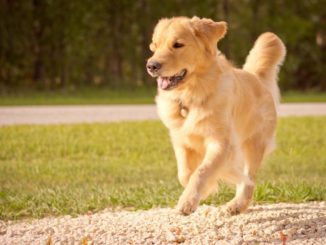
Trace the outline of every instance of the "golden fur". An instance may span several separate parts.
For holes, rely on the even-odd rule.
[[[218,50],[215,45],[225,34],[227,30],[226,22],[215,22],[209,19],[177,17],[160,20],[154,31],[153,40],[150,47],[154,54],[148,61],[156,61],[163,65],[155,76],[172,76],[183,69],[187,69],[187,74],[177,87],[170,90],[158,89],[156,100],[159,116],[169,130],[177,161],[179,181],[185,188],[178,202],[177,209],[185,215],[195,211],[200,201],[217,189],[218,180],[223,180],[237,185],[236,196],[227,204],[228,210],[231,214],[237,214],[246,210],[252,199],[256,174],[264,156],[271,150],[274,144],[276,122],[277,118],[276,107],[279,101],[279,93],[277,83],[277,76],[279,67],[285,56],[285,47],[281,40],[273,33],[264,33],[257,40],[247,59],[243,69],[238,69],[232,66]],[[176,48],[172,45],[177,42],[185,46]]]

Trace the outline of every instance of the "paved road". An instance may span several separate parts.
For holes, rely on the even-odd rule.
[[[156,111],[155,105],[89,105],[87,106],[14,106],[0,107],[0,125],[27,124],[50,124],[73,123],[79,123],[84,122],[88,123],[95,122],[108,122],[132,120],[154,120],[158,119]],[[293,116],[326,115],[326,103],[290,103],[288,104],[282,104],[280,107],[279,114],[281,117],[288,116]]]

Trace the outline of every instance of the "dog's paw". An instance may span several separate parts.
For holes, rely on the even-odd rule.
[[[241,200],[237,198],[235,198],[226,204],[225,210],[228,214],[233,215],[237,215],[246,211],[249,205],[249,201]]]
[[[176,208],[180,213],[184,215],[188,215],[194,212],[197,208],[199,204],[200,200],[199,194],[194,193],[188,194],[185,190],[181,196],[180,197]]]

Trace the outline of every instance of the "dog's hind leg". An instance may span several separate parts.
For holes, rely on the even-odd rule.
[[[267,144],[261,140],[261,135],[257,135],[245,141],[242,147],[244,155],[244,174],[249,178],[251,182],[250,184],[243,182],[237,183],[236,188],[236,194],[234,198],[227,204],[227,210],[231,215],[235,215],[243,212],[247,209],[251,202],[253,197],[254,189],[254,184],[256,179],[256,175],[259,168],[260,167],[266,150]]]

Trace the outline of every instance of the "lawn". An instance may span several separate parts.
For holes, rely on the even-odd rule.
[[[153,104],[156,91],[155,87],[149,88],[144,87],[131,89],[111,89],[107,87],[91,87],[89,88],[85,87],[74,90],[55,90],[51,91],[23,90],[18,90],[14,92],[0,94],[0,106],[11,105],[68,105],[113,104]]]
[[[122,90],[120,89],[111,89],[107,87],[91,88],[84,87],[76,90],[66,90],[46,91],[24,90],[21,89],[10,93],[0,93],[0,106],[11,105],[72,105],[95,104],[150,104],[154,103],[154,98],[157,90],[153,87],[149,88],[144,87],[131,89],[131,88]],[[290,91],[282,93],[282,102],[286,103],[291,102],[326,102],[326,92],[312,92],[314,91],[306,92]]]
[[[283,93],[282,92],[281,101],[284,103],[303,102],[326,102],[326,92],[321,92],[309,91],[305,92],[299,91],[288,91]]]
[[[182,190],[176,178],[176,165],[167,130],[157,121],[101,124],[56,125],[46,126],[12,126],[0,127],[0,219],[4,220],[66,214],[74,215],[90,211],[94,212],[109,207],[127,207],[133,209],[146,209],[156,206],[174,206]],[[317,200],[326,200],[326,117],[309,117],[305,118],[280,118],[278,129],[278,148],[266,161],[259,176],[255,199],[255,203],[270,202],[301,202]],[[232,198],[233,190],[223,184],[219,194],[211,197],[204,203],[221,204]]]

